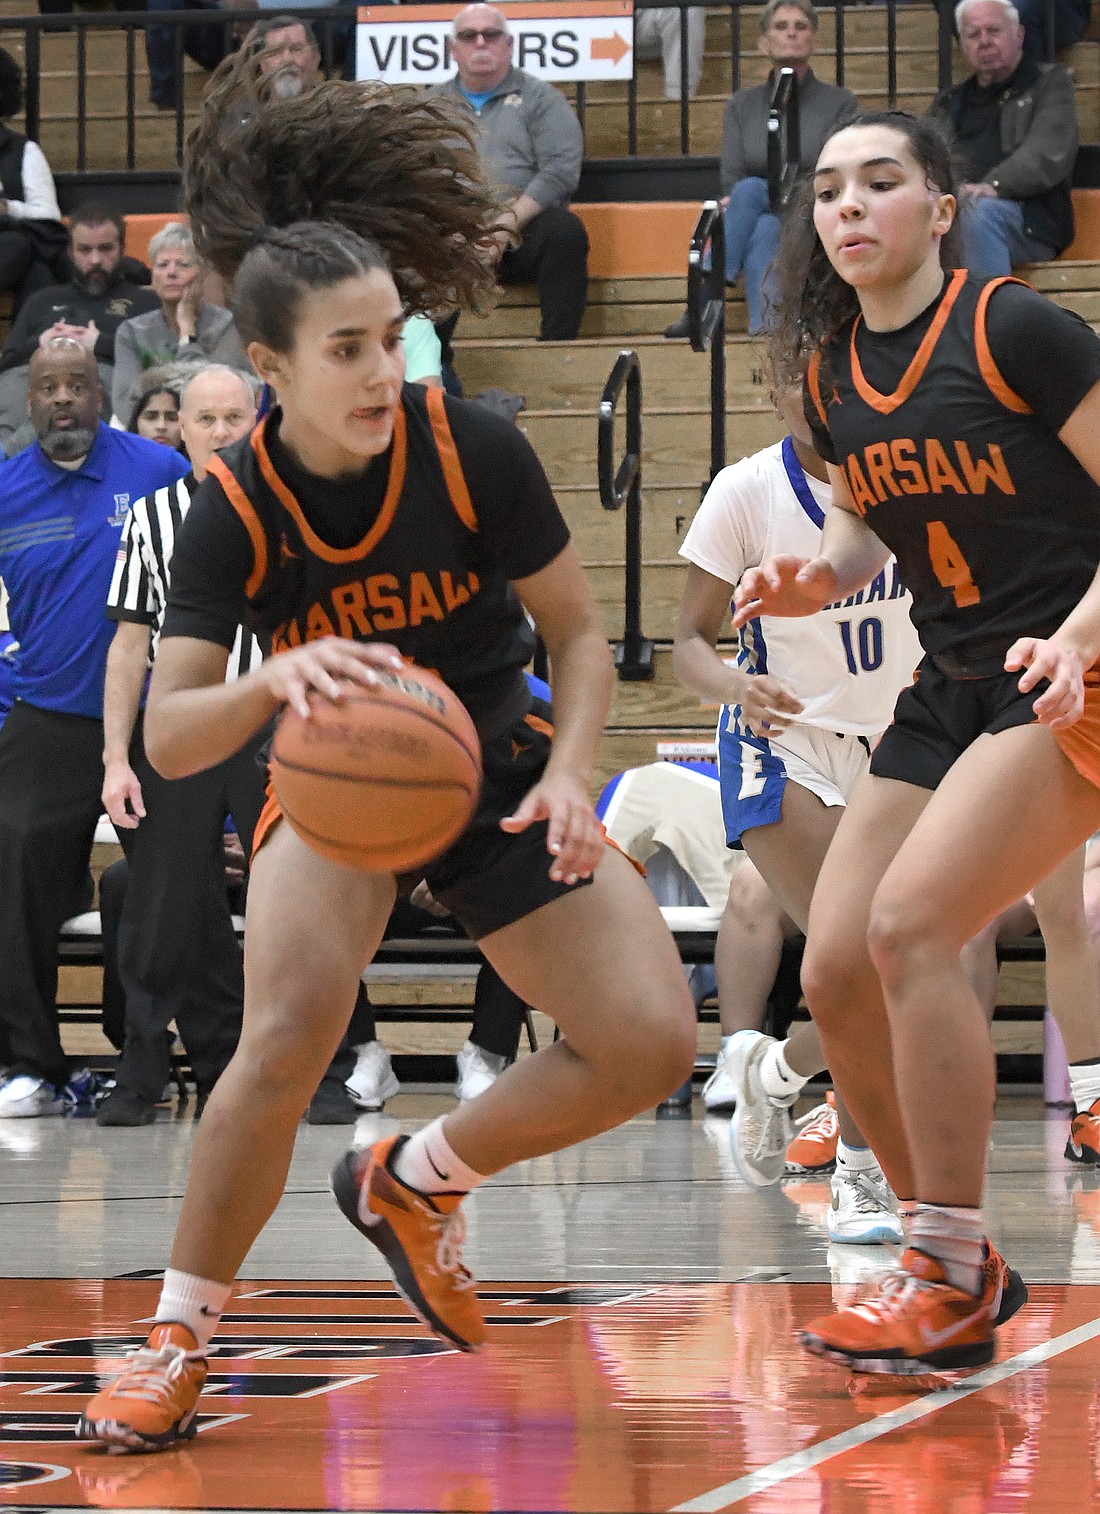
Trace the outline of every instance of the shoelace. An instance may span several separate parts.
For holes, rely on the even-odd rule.
[[[115,1391],[118,1396],[143,1399],[152,1403],[169,1397],[177,1380],[181,1377],[188,1362],[200,1358],[190,1355],[181,1347],[167,1343],[156,1349],[145,1346],[137,1348],[118,1366]]]
[[[438,1220],[433,1218],[432,1223],[439,1236],[436,1253],[437,1265],[441,1271],[452,1275],[454,1287],[460,1291],[475,1287],[475,1280],[463,1263],[461,1254],[466,1235],[466,1221],[461,1209],[456,1209],[449,1215],[439,1215]]]
[[[879,1184],[866,1174],[857,1172],[852,1174],[844,1174],[843,1180],[852,1192],[856,1211],[862,1215],[880,1213],[889,1206]]]
[[[807,1114],[798,1124],[798,1140],[825,1145],[836,1136],[837,1118],[835,1111],[828,1105],[822,1105]]]
[[[785,1152],[787,1142],[784,1117],[787,1111],[786,1106],[773,1104],[771,1100],[764,1099],[759,1112],[751,1112],[746,1120],[746,1145],[756,1160]]]
[[[886,1323],[903,1317],[909,1304],[917,1295],[942,1288],[943,1284],[916,1277],[902,1268],[886,1274],[879,1283],[877,1293],[851,1306],[851,1312],[859,1315],[873,1323]]]

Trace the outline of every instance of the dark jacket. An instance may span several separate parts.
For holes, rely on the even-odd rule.
[[[1074,221],[1069,187],[1079,139],[1072,73],[1058,64],[1036,64],[1026,57],[1003,87],[998,102],[1003,159],[984,174],[984,180],[994,187],[1001,198],[1016,200],[1023,207],[1025,232],[1059,253],[1073,241]],[[976,81],[973,76],[936,97],[928,113],[953,137]]]
[[[727,102],[724,113],[720,173],[721,192],[726,195],[735,183],[748,177],[767,178],[767,121],[773,83],[770,78],[764,85],[738,90]],[[801,168],[804,173],[814,168],[826,138],[835,126],[857,114],[858,102],[851,92],[838,86],[825,84],[808,68],[798,86]]]
[[[92,296],[71,283],[42,289],[28,298],[18,312],[0,358],[0,372],[27,363],[35,350],[43,332],[60,320],[76,325],[87,325],[94,320],[99,333],[94,352],[98,362],[113,364],[115,335],[122,322],[132,317],[160,307],[160,300],[151,289],[133,284],[124,279],[117,279],[102,296]]]

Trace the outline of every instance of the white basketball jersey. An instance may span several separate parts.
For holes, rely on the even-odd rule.
[[[741,629],[737,667],[751,675],[771,675],[782,681],[805,705],[797,722],[849,734],[875,736],[889,725],[899,691],[911,683],[922,653],[909,613],[911,602],[892,559],[874,582],[848,599],[803,618],[760,616]],[[721,471],[712,483],[680,549],[681,555],[705,571],[735,586],[746,570],[778,554],[814,558],[820,553],[824,512],[831,506],[831,486],[805,475],[789,438]]]

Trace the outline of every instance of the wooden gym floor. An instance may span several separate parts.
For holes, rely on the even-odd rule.
[[[1100,1506],[1100,1178],[1063,1162],[1066,1118],[1025,1097],[1004,1095],[994,1135],[988,1209],[993,1233],[1032,1287],[1030,1305],[999,1333],[997,1364],[949,1385],[857,1379],[803,1356],[791,1333],[890,1260],[884,1249],[828,1246],[823,1230],[828,1181],[795,1181],[761,1193],[745,1188],[732,1169],[722,1120],[647,1117],[573,1150],[502,1173],[472,1200],[467,1258],[482,1281],[492,1343],[475,1358],[449,1351],[412,1320],[384,1278],[377,1257],[335,1211],[326,1174],[352,1132],[303,1126],[285,1200],[254,1249],[228,1311],[197,1441],[160,1457],[109,1456],[71,1441],[71,1427],[98,1371],[145,1334],[183,1185],[193,1127],[185,1112],[141,1131],[101,1130],[88,1120],[2,1122],[0,1140],[0,1506],[25,1510],[69,1508],[411,1511],[784,1511],[877,1514],[1079,1511]],[[450,1105],[441,1094],[405,1093],[359,1124],[360,1144],[398,1126],[410,1130]]]

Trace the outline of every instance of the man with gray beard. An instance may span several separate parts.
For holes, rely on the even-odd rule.
[[[12,680],[15,703],[0,733],[0,1066],[7,1068],[0,1086],[0,1119],[61,1113],[71,1072],[61,1045],[56,1004],[58,931],[72,911],[88,868],[103,781],[103,693],[106,656],[113,629],[105,614],[106,599],[129,505],[186,475],[188,462],[175,450],[108,427],[99,420],[101,396],[96,359],[76,338],[58,335],[34,352],[30,362],[27,410],[36,440],[19,455],[0,464],[0,576],[7,590],[10,627],[19,644]]]

